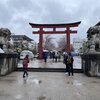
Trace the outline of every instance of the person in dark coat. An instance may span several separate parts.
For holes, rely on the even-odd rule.
[[[55,52],[53,50],[52,54],[52,58],[54,63],[55,56]]]
[[[58,59],[60,60],[58,60],[60,63],[61,56],[61,52],[59,50],[58,55]]]
[[[45,64],[47,62],[48,54],[47,50],[46,52],[45,50],[43,53],[43,57]]]
[[[69,77],[71,72],[73,77],[74,74],[73,73],[73,60],[74,62],[73,55],[72,57],[70,52],[67,59],[67,65],[68,73]]]
[[[67,61],[68,55],[69,54],[65,53],[63,55],[63,62],[66,66],[65,73],[66,75],[68,71],[68,68]]]
[[[27,70],[28,70],[29,57],[29,55],[28,56],[27,54],[23,60],[23,70],[24,68],[23,78],[26,76],[24,75],[28,76]]]
[[[58,56],[58,52],[56,50],[55,52],[55,62],[57,62]]]

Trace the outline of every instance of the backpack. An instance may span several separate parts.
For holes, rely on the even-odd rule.
[[[68,56],[67,60],[67,64],[70,64],[71,62],[71,56]]]

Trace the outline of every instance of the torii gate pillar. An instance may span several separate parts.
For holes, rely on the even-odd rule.
[[[66,36],[66,40],[67,44],[66,42],[67,46],[67,52],[70,52],[70,29],[71,28],[67,27]]]
[[[39,54],[39,59],[42,59],[43,49],[43,43],[42,45],[43,41],[43,30],[44,29],[40,28],[39,35],[39,50],[38,48]]]

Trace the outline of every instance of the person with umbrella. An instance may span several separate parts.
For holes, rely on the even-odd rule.
[[[48,54],[48,50],[44,50],[43,53],[43,57],[45,64],[47,62]]]
[[[25,74],[28,78],[28,72],[27,74],[29,60],[29,54],[28,56],[27,54],[23,60],[23,70],[24,68],[23,78],[25,78]]]
[[[67,60],[67,64],[68,74],[70,77],[70,72],[72,73],[72,77],[74,75],[73,72],[73,62],[74,60],[72,54],[71,56],[71,52],[69,52]]]

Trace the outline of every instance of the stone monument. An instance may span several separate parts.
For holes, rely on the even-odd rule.
[[[13,71],[17,68],[17,64],[18,54],[14,53],[13,50],[13,46],[10,42],[11,33],[9,29],[5,28],[0,28],[0,48],[4,50],[4,53],[0,53],[0,76],[3,75],[5,75]]]
[[[100,53],[100,22],[98,23],[94,26],[89,28],[87,32],[88,34],[87,35],[88,41],[88,45],[89,49],[88,53]]]
[[[85,74],[89,76],[100,76],[100,22],[98,23],[94,26],[89,28],[87,32],[87,37],[88,39],[86,43],[87,45],[86,52],[84,52],[84,54],[82,56],[82,67]]]
[[[2,48],[3,49],[5,53],[13,52],[13,48],[14,49],[12,44],[10,43],[11,37],[11,33],[9,29],[7,28],[0,28],[0,48]]]

